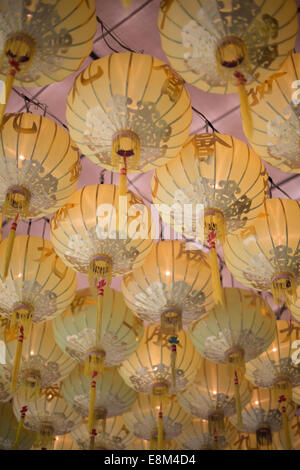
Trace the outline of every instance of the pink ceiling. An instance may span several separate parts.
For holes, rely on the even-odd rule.
[[[163,61],[167,61],[160,44],[160,39],[157,27],[157,19],[160,0],[132,0],[132,6],[127,9],[122,8],[121,0],[96,0],[97,14],[107,28],[115,34],[124,45],[138,52],[143,52],[155,56]],[[191,95],[193,107],[202,112],[214,125],[219,132],[230,134],[242,140],[246,140],[242,130],[237,94],[224,96],[206,93],[188,85],[188,89]],[[46,106],[46,115],[55,119],[66,125],[65,113],[66,109],[66,97],[78,72],[60,82],[41,88],[16,88],[16,92],[21,92]],[[300,196],[300,175],[285,173],[266,165],[267,170],[275,183],[280,184],[283,190],[297,200]],[[151,201],[150,188],[151,174],[133,175],[130,179],[133,184],[128,187],[133,191],[139,193],[147,203]],[[102,170],[84,157],[82,158],[83,168],[78,187],[99,182]],[[49,238],[49,224],[46,220],[32,221],[30,228],[26,222],[20,222],[17,233],[27,233],[28,229],[33,234]],[[93,53],[100,57],[112,52],[106,44],[99,23],[94,44]],[[25,111],[24,100],[13,90],[7,108],[7,112],[14,112]],[[204,120],[194,111],[191,133],[195,133],[205,129]],[[225,267],[223,271],[223,282],[225,286],[238,285]],[[106,183],[118,183],[118,175],[104,171],[104,179]],[[117,51],[125,51],[109,35],[105,34],[106,41]],[[79,287],[86,287],[88,283],[85,276],[79,276]],[[32,105],[29,110],[34,113],[42,113],[42,110]],[[115,278],[113,282],[113,287],[120,289],[120,279]],[[277,190],[273,190],[273,197],[286,197]],[[300,33],[296,43],[296,51],[300,51]],[[3,236],[7,236],[8,226],[3,227]],[[82,68],[94,59],[89,57]],[[268,300],[274,306],[271,296],[267,295]],[[300,8],[300,0],[296,2]]]

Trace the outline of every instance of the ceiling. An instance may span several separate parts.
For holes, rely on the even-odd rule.
[[[122,6],[121,0],[95,0],[98,16],[104,24],[103,30],[99,22],[91,56],[87,58],[81,70],[85,68],[93,59],[113,53],[110,47],[121,53],[126,50],[122,45],[137,52],[143,52],[154,56],[166,62],[166,57],[161,47],[157,21],[160,0],[132,0],[132,5],[126,9]],[[15,112],[26,111],[25,100],[19,94],[24,94],[37,103],[37,106],[30,104],[30,112],[42,114],[46,109],[46,116],[55,119],[66,127],[66,99],[75,77],[80,72],[76,72],[61,82],[40,88],[23,88],[15,87],[11,94],[7,107],[7,112]],[[238,99],[238,95],[216,95],[203,92],[187,84],[192,100],[193,108],[203,113],[219,132],[229,134],[242,140],[246,140],[242,130]],[[300,174],[285,173],[266,164],[267,171],[275,183],[292,198],[300,200]],[[83,167],[78,188],[86,185],[99,183],[102,174],[106,183],[118,183],[119,176],[97,167],[86,157],[82,156]],[[151,172],[146,174],[131,176],[129,188],[143,197],[146,203],[150,203],[151,198],[150,189]],[[49,238],[49,221],[45,219],[29,222],[20,222],[17,233],[29,233]],[[205,130],[205,120],[194,110],[191,130],[192,134]],[[222,272],[224,286],[239,286],[224,266]],[[79,288],[88,287],[87,276],[79,275]],[[272,189],[272,197],[288,197],[277,189]],[[120,279],[114,278],[112,286],[120,289]],[[295,50],[300,52],[300,32],[299,32]],[[278,316],[282,314],[284,318],[289,318],[289,313],[285,311],[279,311]],[[3,228],[3,237],[8,235],[8,223]],[[268,302],[275,308],[271,296],[267,295]],[[118,41],[112,38],[110,33],[117,37]],[[296,2],[300,8],[300,0]]]

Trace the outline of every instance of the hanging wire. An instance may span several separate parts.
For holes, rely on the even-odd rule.
[[[271,185],[270,188],[271,196],[272,198],[272,190],[273,186],[275,188],[285,195],[287,198],[292,199],[293,199],[290,195],[283,190],[278,184],[277,185],[269,175],[268,177],[268,181],[269,181]]]
[[[122,48],[130,52],[137,52],[124,43],[116,34],[117,33],[112,33],[110,30],[98,16],[97,15],[97,20],[101,27],[102,37],[102,38],[109,49],[110,49],[114,52],[118,53],[119,51],[115,49],[110,45],[106,39],[107,34],[110,38],[111,38]],[[141,54],[144,51],[140,51]]]

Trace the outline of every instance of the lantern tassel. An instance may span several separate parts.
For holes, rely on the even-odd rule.
[[[91,435],[94,427],[94,412],[96,397],[96,381],[97,373],[96,370],[93,374],[91,383],[90,396],[89,416],[88,419],[88,430]]]
[[[18,450],[19,446],[19,441],[21,433],[25,419],[27,410],[28,410],[27,406],[23,406],[21,409],[20,415],[20,419],[18,425],[17,432],[14,445],[13,450]]]
[[[122,169],[121,167],[120,174],[119,191],[119,195],[122,196],[126,196],[127,192],[127,165],[126,158],[124,155],[123,159],[124,161],[124,165]]]
[[[19,330],[19,334],[17,344],[16,352],[15,356],[14,365],[12,373],[11,384],[11,392],[15,392],[16,387],[18,378],[19,370],[21,361],[23,345],[24,335],[24,330],[23,326],[20,326]]]
[[[245,85],[247,81],[243,74],[237,71],[234,74],[234,76],[237,80],[237,86],[240,104],[240,108],[242,120],[243,128],[245,135],[247,139],[251,139],[253,132],[253,122],[249,104],[248,97]]]
[[[283,427],[284,431],[285,439],[287,450],[292,450],[291,438],[290,433],[288,421],[286,412],[286,408],[285,411],[281,410],[283,423]]]
[[[161,403],[159,412],[158,413],[158,425],[157,444],[157,450],[164,450],[164,437],[163,418],[162,403]]]
[[[90,436],[90,441],[89,450],[94,450],[95,446],[95,439],[97,435],[96,429],[93,428],[91,433]]]
[[[212,281],[213,291],[215,303],[221,305],[224,303],[223,298],[223,293],[222,286],[219,273],[219,268],[216,248],[214,247],[210,247],[209,252],[209,260],[211,269]]]
[[[214,445],[214,449],[217,450],[218,450],[218,437],[217,435],[216,428],[214,428],[213,437]]]
[[[243,425],[242,416],[242,411],[240,395],[239,380],[237,372],[235,370],[234,375],[234,385],[235,399],[237,418],[237,427],[240,431],[241,430]]]
[[[17,225],[18,227],[18,222],[19,214],[17,214],[13,222],[12,222],[9,234],[6,248],[4,264],[3,275],[3,280],[5,281],[7,277],[11,259],[16,233]]]
[[[209,258],[211,270],[213,291],[214,295],[214,299],[216,304],[223,305],[224,301],[223,296],[223,291],[219,272],[218,257],[217,258],[216,243],[218,239],[221,244],[225,243],[224,242],[226,237],[226,226],[224,217],[221,211],[213,208],[205,209],[204,217],[204,221],[205,231],[209,248]]]

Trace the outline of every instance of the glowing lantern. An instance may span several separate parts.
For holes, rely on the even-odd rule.
[[[296,290],[297,284],[300,280],[300,265],[299,240],[300,218],[300,203],[296,201],[287,199],[267,199],[264,204],[264,209],[262,213],[244,233],[228,236],[224,248],[225,261],[228,268],[236,279],[244,285],[262,291],[272,291],[275,302],[279,305],[285,302],[288,306],[296,301],[297,297]]]
[[[295,322],[277,321],[277,327],[275,339],[268,349],[255,359],[247,363],[246,368],[246,377],[250,382],[259,387],[273,390],[278,410],[281,412],[284,429],[287,448],[291,450],[291,442],[288,423],[289,413],[290,408],[295,409],[292,403],[293,395],[292,397],[293,390],[300,386],[300,369],[298,363],[294,360],[293,353],[298,354],[294,349],[293,342],[298,339],[300,329]]]
[[[270,345],[274,338],[276,326],[275,316],[268,304],[259,296],[247,290],[232,288],[224,288],[224,305],[215,307],[211,312],[190,326],[189,331],[192,341],[201,355],[210,360],[220,364],[227,364],[229,375],[234,385],[238,418],[241,428],[241,409],[239,393],[239,386],[243,378],[245,370],[245,363],[256,357]]]
[[[118,417],[109,418],[106,423],[106,428],[104,432],[101,426],[94,430],[93,439],[91,443],[88,427],[85,423],[82,424],[71,432],[71,436],[74,442],[79,449],[84,450],[92,449],[97,450],[124,450],[131,444],[134,439],[134,437],[129,431],[124,423],[122,416],[116,416]]]
[[[212,436],[209,432],[209,425],[207,421],[202,420],[194,418],[188,427],[184,431],[176,440],[178,444],[182,450],[214,450],[216,446],[214,440]],[[219,450],[230,448],[237,436],[237,432],[233,425],[228,421],[226,421],[224,429],[224,435],[218,438],[218,448]]]
[[[207,257],[204,253],[198,250],[187,250],[185,242],[175,241],[162,241],[154,244],[151,252],[140,268],[125,276],[122,283],[122,290],[125,302],[134,313],[145,321],[152,323],[160,323],[164,334],[176,335],[177,331],[181,329],[182,324],[190,323],[198,318],[213,306],[212,291],[210,279],[210,272]]]
[[[158,209],[164,221],[181,234],[184,223],[184,235],[188,238],[193,239],[197,238],[204,242],[203,234],[210,250],[210,260],[212,271],[212,280],[216,302],[222,303],[222,293],[219,275],[216,248],[218,242],[223,244],[228,234],[240,231],[251,225],[253,221],[263,210],[263,203],[267,194],[267,175],[263,165],[258,156],[243,142],[230,136],[214,133],[209,134],[197,134],[188,140],[177,157],[164,166],[156,170],[152,180],[152,192],[153,202],[159,205]],[[192,211],[187,209],[191,203]]]
[[[71,194],[75,191],[81,169],[81,163],[78,153],[78,149],[73,144],[67,131],[54,122],[42,116],[28,113],[18,113],[14,114],[6,114],[0,129],[0,136],[2,144],[0,150],[0,210],[5,217],[14,218],[9,235],[3,270],[3,277],[6,278],[12,253],[14,240],[19,219],[36,218],[52,213],[66,203]]]
[[[276,434],[279,432],[283,425],[283,421],[277,403],[272,396],[271,391],[257,388],[255,388],[250,403],[246,405],[243,411],[243,428],[238,430],[240,431],[257,435],[256,436],[256,448],[260,450],[275,450],[279,445]],[[290,419],[293,415],[296,408],[290,403],[287,408],[287,413]],[[237,424],[237,420],[235,416],[229,419],[236,426]]]
[[[16,340],[12,347],[15,352],[15,360],[12,375],[12,392],[16,387],[22,352],[23,341],[29,332],[31,322],[38,323],[51,319],[64,310],[73,300],[77,283],[76,273],[67,267],[54,252],[52,244],[47,240],[39,237],[22,235],[15,238],[14,251],[6,281],[1,278],[0,295],[0,315],[10,319],[10,329],[12,334],[16,333]],[[0,245],[0,259],[4,260],[8,240],[6,239]]]
[[[120,172],[120,190],[122,195],[126,194],[126,174],[132,172],[147,171],[165,163],[176,155],[187,138],[192,118],[190,98],[184,86],[184,81],[165,63],[149,55],[125,52],[113,54],[94,61],[78,76],[68,97],[67,120],[72,138],[86,156],[99,165],[110,170]]]
[[[139,394],[136,401],[129,412],[123,415],[124,421],[130,432],[136,436],[137,438],[150,440],[150,449],[165,450],[165,441],[170,441],[177,438],[190,423],[191,417],[182,409],[180,407],[175,400],[172,400],[170,404],[164,408],[162,422],[162,437],[161,439],[159,426],[160,422],[159,417],[160,405],[153,409],[151,396],[147,395]]]
[[[110,369],[105,369],[98,381],[97,385],[94,409],[94,413],[97,420],[102,419],[104,432],[105,432],[106,420],[114,416],[117,416],[127,412],[132,406],[136,398],[136,392],[126,385],[115,367]],[[90,382],[84,374],[84,368],[79,364],[68,377],[63,381],[61,390],[64,397],[70,406],[77,412],[84,417],[88,417],[89,409]]]
[[[255,88],[250,90],[251,107],[251,111],[254,127],[253,135],[250,140],[251,144],[257,153],[267,162],[283,171],[300,173],[300,156],[299,143],[300,137],[299,114],[299,79],[297,71],[300,65],[300,54],[291,54],[282,65],[279,71],[270,76],[267,80]]]
[[[294,48],[298,26],[297,17],[297,7],[294,0],[268,0],[263,3],[257,0],[244,0],[238,3],[232,1],[224,2],[217,0],[207,0],[199,2],[192,0],[162,0],[158,23],[163,49],[173,67],[183,78],[187,82],[205,91],[224,94],[238,92],[240,99],[242,116],[246,135],[251,135],[252,129],[252,123],[248,105],[246,87],[262,83],[274,70],[278,70],[284,60]]]
[[[2,48],[1,63],[1,72],[6,78],[5,91],[2,95],[1,103],[6,103],[14,82],[19,86],[44,86],[56,81],[60,81],[78,69],[92,50],[93,40],[97,26],[94,0],[85,1],[77,0],[71,2],[67,0],[61,0],[52,4],[46,1],[32,2],[21,0],[17,3],[5,0],[1,2],[0,19],[1,41]],[[1,104],[1,120],[6,106]]]
[[[219,448],[219,438],[224,439],[225,419],[239,411],[236,401],[236,388],[226,366],[219,364],[218,365],[203,358],[194,383],[178,395],[178,401],[184,410],[196,417],[207,420],[211,437],[216,447]],[[238,404],[241,410],[251,398],[252,390],[251,385],[244,380],[241,382],[239,392],[239,402]]]

